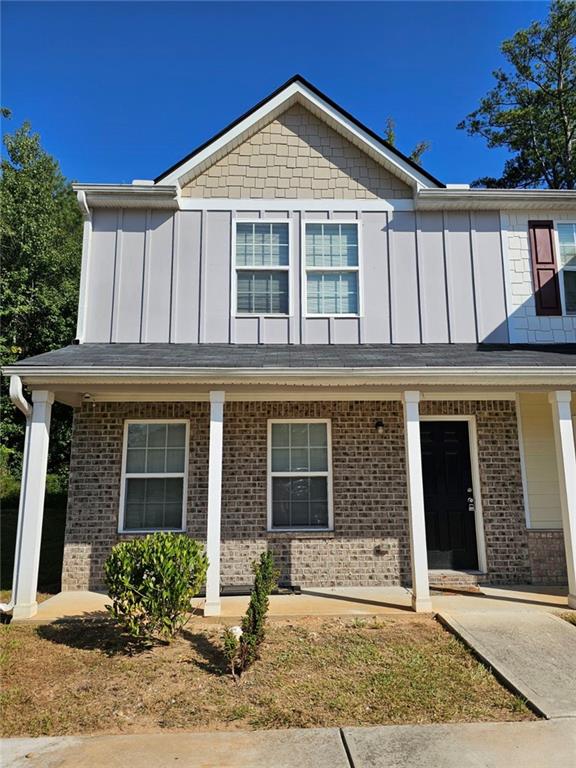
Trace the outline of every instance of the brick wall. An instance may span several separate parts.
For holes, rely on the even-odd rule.
[[[390,585],[410,582],[410,568],[402,407],[399,402],[296,402],[292,403],[229,403],[225,404],[222,530],[222,580],[225,585],[247,584],[251,581],[250,562],[258,553],[268,548],[274,553],[282,570],[282,580],[303,586]],[[86,404],[75,413],[70,488],[63,575],[63,589],[102,589],[102,564],[112,545],[119,539],[117,529],[123,426],[126,418],[190,418],[191,428],[187,528],[188,534],[204,540],[206,521],[208,431],[209,407],[205,403],[149,404]],[[481,402],[422,403],[422,414],[476,414],[481,485],[490,582],[527,582],[528,578],[528,548],[524,520],[514,402]],[[268,418],[330,418],[332,422],[332,450],[335,529],[333,533],[280,534],[266,532],[267,422]],[[384,435],[375,434],[374,420],[384,420]]]
[[[182,192],[183,197],[224,198],[320,198],[343,199],[390,198],[412,198],[412,192],[409,187],[354,145],[301,106],[295,105],[183,187]]]
[[[554,585],[563,585],[567,583],[566,553],[565,555],[563,532],[559,530],[542,530],[532,529],[527,531],[531,570],[531,579],[533,584]]]

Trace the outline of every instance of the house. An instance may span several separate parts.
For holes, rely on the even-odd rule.
[[[411,585],[415,610],[430,611],[430,583],[568,584],[570,606],[576,607],[576,468],[572,393],[576,387],[576,191],[479,189],[441,183],[301,78],[297,76],[156,179],[125,185],[75,185],[85,221],[77,338],[70,346],[10,365],[12,399],[28,418],[13,616],[34,615],[51,405],[56,400],[75,409],[62,589],[102,590],[104,560],[116,541],[158,530],[179,530],[206,542],[210,563],[206,591],[206,614],[219,614],[221,589],[250,583],[250,562],[265,548],[274,552],[285,584],[305,586]]]

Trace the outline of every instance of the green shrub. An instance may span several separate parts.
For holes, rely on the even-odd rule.
[[[277,585],[279,573],[275,567],[274,558],[270,552],[263,552],[258,561],[253,562],[252,567],[255,577],[248,608],[241,624],[241,633],[238,637],[233,630],[227,628],[224,633],[224,653],[228,660],[233,678],[243,673],[259,656],[259,648],[264,639],[265,633],[265,623],[269,605],[269,595]]]
[[[155,533],[146,537],[121,542],[114,547],[105,564],[105,574],[109,595],[113,602],[108,608],[111,613],[134,638],[151,639],[156,636],[167,638],[173,637],[186,622],[191,608],[191,600],[198,592],[205,581],[208,562],[202,545],[185,535],[173,533]]]

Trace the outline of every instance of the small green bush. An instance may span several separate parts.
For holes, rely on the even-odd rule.
[[[186,622],[191,608],[191,600],[198,592],[205,581],[208,562],[202,545],[185,535],[173,533],[155,533],[145,537],[121,542],[114,547],[105,564],[105,574],[109,595],[113,602],[108,608],[116,620],[120,622],[132,637],[149,640],[157,636],[167,639],[173,637]]]
[[[225,655],[230,665],[231,674],[235,678],[243,673],[253,662],[259,658],[259,648],[264,639],[266,617],[269,607],[269,595],[278,583],[279,572],[275,567],[274,558],[270,552],[263,552],[258,560],[251,565],[255,576],[253,588],[251,592],[249,605],[241,625],[242,633],[238,636],[229,628],[225,629],[223,642]]]

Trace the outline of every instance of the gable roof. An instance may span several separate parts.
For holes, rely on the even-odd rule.
[[[153,180],[155,184],[186,183],[233,149],[295,103],[300,103],[344,136],[362,149],[371,157],[414,188],[445,188],[444,184],[346,111],[301,76],[295,75],[264,99]]]

